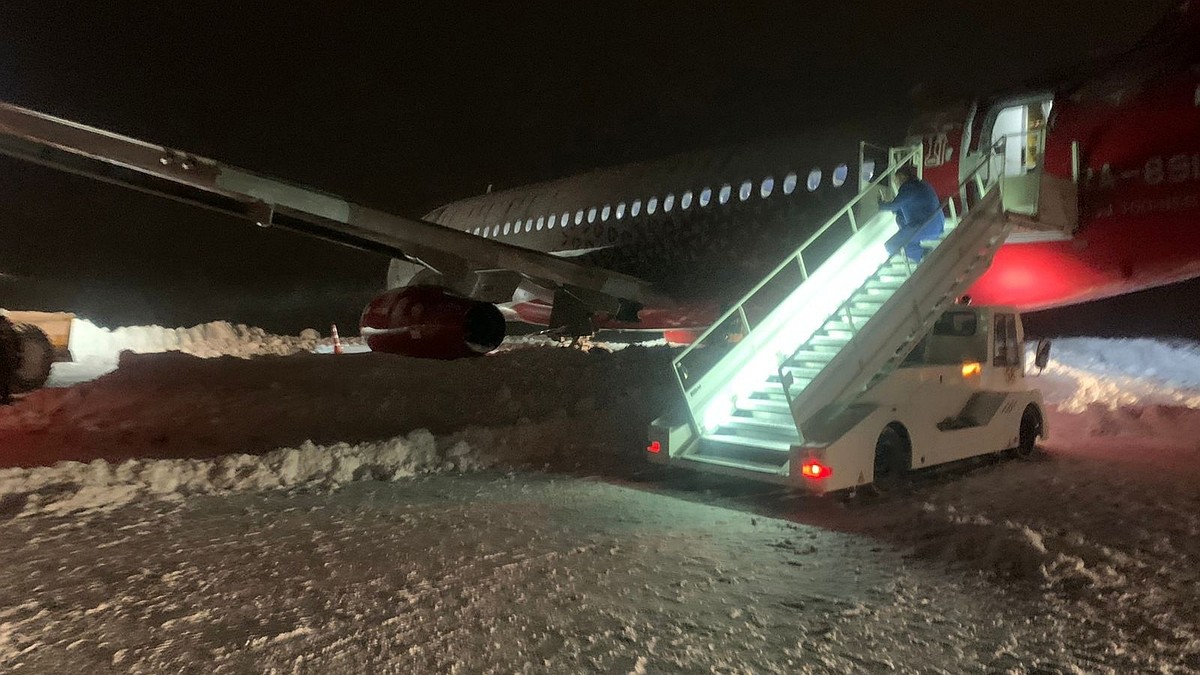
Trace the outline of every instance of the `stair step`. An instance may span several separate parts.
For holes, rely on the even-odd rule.
[[[734,419],[751,419],[782,426],[790,426],[794,429],[794,421],[789,411],[785,410],[781,411],[771,410],[737,408],[734,412]],[[770,400],[768,399],[758,399],[761,400]]]
[[[786,454],[790,449],[792,442],[781,440],[771,440],[749,439],[726,434],[716,433],[703,435],[702,439],[713,443],[726,444],[736,446],[766,450],[777,451],[784,455],[783,462],[788,458]],[[715,456],[719,457],[723,455],[702,449],[691,458],[698,458],[702,456]]]
[[[796,365],[786,364],[782,366],[784,371],[792,375],[794,383],[804,379],[811,379],[820,373],[821,369],[812,365]],[[770,376],[776,378],[773,382],[778,382],[778,373]]]
[[[751,418],[734,418],[716,430],[715,434],[734,436],[761,441],[783,442],[794,443],[799,441],[799,436],[794,425],[786,426],[755,420]]]
[[[743,398],[738,400],[736,406],[739,410],[750,411],[760,411],[774,413],[791,417],[791,411],[785,400],[775,400],[764,398]]]
[[[889,297],[903,285],[898,282],[890,284],[880,284],[869,282],[862,287],[857,291],[861,294],[866,294],[872,296],[882,296]]]
[[[835,337],[843,339],[848,342],[852,338],[854,334],[848,325],[844,328],[832,327],[832,322],[827,322],[821,329],[814,334],[825,337]]]
[[[815,334],[808,340],[807,344],[837,347],[839,350],[849,342],[849,337],[821,335],[822,334]]]

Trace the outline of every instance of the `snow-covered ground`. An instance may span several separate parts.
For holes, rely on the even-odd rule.
[[[1032,461],[1004,461],[922,478],[907,491],[882,499],[818,500],[713,476],[665,475],[642,462],[646,424],[675,398],[667,346],[563,350],[526,337],[493,356],[472,361],[429,362],[367,352],[330,357],[300,346],[289,356],[196,358],[182,353],[126,354],[115,372],[73,387],[38,391],[0,413],[0,452],[9,465],[59,464],[0,473],[0,668],[16,670],[422,672],[1200,672],[1200,352],[1194,344],[1076,338],[1056,341],[1051,364],[1037,381],[1054,407],[1046,453]],[[254,336],[230,341],[235,356],[253,355]]]

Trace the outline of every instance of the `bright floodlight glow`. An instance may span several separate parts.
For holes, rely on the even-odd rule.
[[[861,286],[886,260],[887,254],[883,244],[895,231],[895,220],[890,212],[881,212],[866,223],[801,285],[793,291],[747,335],[728,352],[704,377],[712,384],[697,390],[693,400],[693,410],[708,432],[728,421],[734,411],[733,402],[763,388],[768,376],[776,372],[780,361],[810,338],[851,294]]]

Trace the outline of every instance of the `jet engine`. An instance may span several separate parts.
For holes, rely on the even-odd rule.
[[[505,320],[496,305],[459,296],[439,286],[418,285],[391,289],[375,297],[364,310],[360,321],[361,333],[371,350],[421,358],[452,359],[486,354],[499,346],[505,335]]]

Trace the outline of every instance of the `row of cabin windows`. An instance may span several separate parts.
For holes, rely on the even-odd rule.
[[[474,234],[486,237],[492,237],[561,226],[580,225],[584,223],[606,222],[613,218],[620,220],[626,215],[626,202],[620,202],[614,207],[608,204],[598,208],[579,209],[572,215],[569,211],[558,214],[508,222],[488,227],[478,227],[473,230]],[[689,210],[695,199],[701,207],[708,207],[713,200],[713,189],[706,187],[696,195],[690,190],[681,194],[678,199],[679,210]],[[664,213],[672,212],[676,205],[676,196],[669,192],[660,203],[658,197],[649,197],[644,204],[646,215],[654,215],[661,208]],[[840,164],[832,171],[831,182],[834,188],[839,188],[846,183],[848,175],[847,164]],[[758,195],[765,200],[775,192],[775,179],[769,175],[758,184]],[[821,168],[815,168],[808,174],[806,186],[810,193],[820,187],[823,176]],[[798,175],[793,172],[786,175],[781,186],[783,194],[790,195],[795,191],[798,184]],[[753,181],[746,180],[738,187],[738,199],[743,202],[748,201],[754,191]],[[716,197],[720,205],[728,204],[734,190],[730,184],[723,184]],[[638,217],[643,211],[643,201],[637,198],[628,205],[628,214],[632,217]]]

